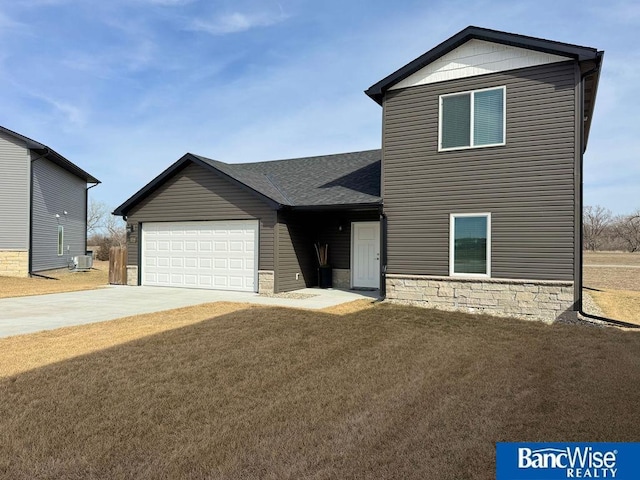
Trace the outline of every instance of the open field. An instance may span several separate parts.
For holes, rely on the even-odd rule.
[[[214,304],[0,340],[0,477],[20,480],[74,478],[109,479],[217,478],[234,479],[365,478],[388,479],[494,479],[495,441],[637,441],[639,420],[637,379],[640,375],[640,333],[615,329],[545,324],[364,302],[323,312],[224,304]]]
[[[627,252],[598,252],[584,251],[584,264],[589,265],[611,265],[620,266],[625,265],[640,266],[640,252],[629,253]]]
[[[634,323],[640,323],[640,253],[606,252],[584,252],[584,260],[583,285],[587,288],[589,293],[607,317]]]
[[[94,261],[94,268],[87,272],[70,272],[67,268],[41,273],[53,279],[49,279],[38,277],[26,278],[0,277],[0,298],[4,298],[35,295],[94,289],[99,288],[108,284],[108,261]]]

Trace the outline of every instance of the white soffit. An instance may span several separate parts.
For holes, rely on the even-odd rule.
[[[472,39],[392,86],[389,90],[404,88],[450,80],[469,77],[546,64],[571,60],[570,58],[517,47],[509,46],[476,39]]]

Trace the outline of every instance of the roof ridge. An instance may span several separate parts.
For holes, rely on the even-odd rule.
[[[270,174],[262,174],[267,180],[283,197],[287,202],[290,205],[294,205],[294,203],[290,197],[286,194],[284,190],[281,189],[269,175]]]
[[[299,160],[305,160],[321,158],[332,157],[336,157],[348,155],[362,154],[363,153],[379,152],[383,149],[380,148],[372,149],[349,152],[334,153],[330,154],[325,154],[302,157],[297,157],[281,159],[275,159],[259,161],[238,163],[230,164],[228,165],[237,165],[241,166],[280,162],[283,162]]]

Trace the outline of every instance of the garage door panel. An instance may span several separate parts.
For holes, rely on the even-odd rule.
[[[196,257],[187,257],[189,258],[185,258],[185,265],[183,265],[187,268],[193,269],[197,269],[198,267],[198,258]]]
[[[226,288],[228,285],[228,276],[226,275],[224,276],[214,275],[213,280],[214,287],[222,288]]]
[[[234,258],[230,259],[229,260],[229,269],[232,270],[245,270],[244,260],[241,258],[232,259]]]
[[[226,252],[229,250],[229,246],[228,241],[215,241],[213,245],[214,248],[213,248],[215,252]]]
[[[229,251],[232,252],[244,252],[244,245],[242,241],[235,240],[237,241],[230,241],[229,244]]]
[[[153,285],[251,291],[256,291],[256,283],[258,254],[257,249],[258,221],[196,222],[144,223],[142,227],[143,262],[142,283],[146,285]]]

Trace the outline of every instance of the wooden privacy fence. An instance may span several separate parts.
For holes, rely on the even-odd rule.
[[[127,251],[127,247],[111,247],[109,253],[109,283],[116,285],[127,285],[127,274],[126,267]]]

